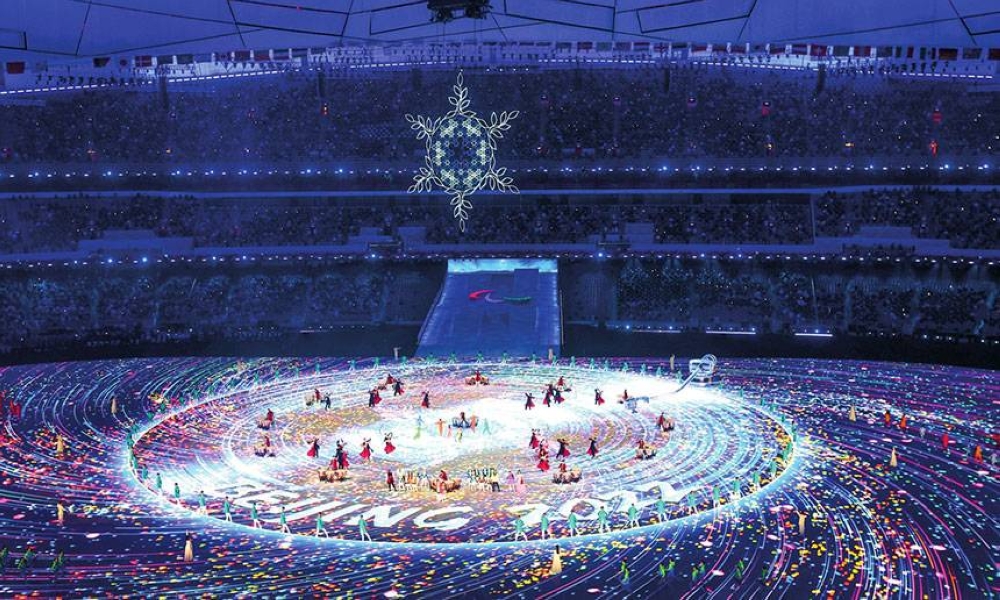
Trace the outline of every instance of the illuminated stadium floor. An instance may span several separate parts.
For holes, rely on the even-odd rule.
[[[252,360],[191,358],[54,364],[0,369],[0,390],[23,407],[21,418],[11,418],[4,401],[0,537],[11,553],[0,579],[0,596],[37,591],[41,595],[189,593],[213,595],[375,597],[480,595],[648,597],[986,598],[998,592],[998,484],[991,434],[998,433],[1000,379],[995,372],[881,363],[773,360],[721,361],[718,383],[708,388],[689,386],[681,391],[667,364],[630,360],[627,373],[621,360],[537,365],[526,363],[479,365],[490,386],[465,385],[477,365],[412,362],[374,367],[372,361]],[[397,472],[444,469],[463,484],[458,491],[439,495],[425,486],[393,492],[385,490],[385,469]],[[316,471],[329,463],[336,439],[344,439],[351,464],[346,482],[319,482]],[[569,441],[568,468],[582,471],[580,483],[553,484],[558,437]],[[404,381],[403,396],[384,389],[380,405],[369,409],[367,391],[390,372]],[[534,428],[551,443],[550,472],[541,472],[529,441]],[[469,469],[497,470],[501,491],[482,489],[466,480]],[[569,389],[562,405],[544,406],[544,386],[562,376]],[[633,457],[639,438],[658,447],[656,457],[641,462]],[[461,411],[477,418],[476,430],[447,427]],[[331,408],[306,404],[305,397],[316,389],[331,395]],[[667,440],[655,424],[661,412],[676,420],[676,429]],[[194,563],[182,562],[185,532],[194,533]],[[608,510],[612,534],[598,534],[597,511]],[[357,515],[364,515],[373,542],[359,542]],[[562,549],[562,574],[548,573],[556,544]],[[524,521],[529,542],[513,541],[516,516]],[[58,551],[65,551],[66,567],[55,574],[47,568]],[[266,432],[276,456],[253,454]],[[649,397],[631,408],[616,401],[626,388],[632,397]],[[317,515],[323,515],[330,538],[313,537]],[[251,528],[250,502],[256,501],[264,529]],[[256,427],[269,407],[276,415],[270,432]],[[551,522],[552,540],[539,540],[542,514]],[[56,523],[56,500],[70,508],[64,526]],[[31,567],[17,563],[29,545],[38,555]],[[358,457],[363,438],[374,448],[370,463]],[[234,523],[225,522],[221,503],[229,496]],[[628,508],[635,505],[640,527],[627,527]],[[579,537],[569,537],[568,514],[578,518]],[[281,505],[293,536],[278,531]],[[129,433],[134,436],[137,471],[130,466]],[[418,408],[423,390],[431,392],[431,409]],[[396,450],[386,455],[382,437],[390,432]],[[319,457],[306,456],[313,438],[320,439]],[[524,410],[525,391],[535,394],[535,409]],[[511,485],[508,474],[521,472],[525,485]],[[602,389],[606,404],[595,406],[593,389]],[[597,457],[585,454],[591,437],[597,440]],[[56,435],[65,439],[66,453],[57,456]],[[207,515],[200,514],[199,492],[205,491]],[[169,410],[153,401],[159,394],[168,399]],[[975,461],[974,446],[981,445],[985,460]],[[892,413],[892,427],[882,423],[886,408]],[[888,465],[895,447],[899,465]]]

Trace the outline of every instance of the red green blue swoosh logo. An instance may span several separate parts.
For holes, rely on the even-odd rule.
[[[469,295],[469,300],[474,302],[482,300],[491,304],[514,304],[518,305],[527,304],[532,300],[531,296],[514,297],[510,296],[502,296],[498,298],[494,294],[495,290],[487,289],[472,291]]]

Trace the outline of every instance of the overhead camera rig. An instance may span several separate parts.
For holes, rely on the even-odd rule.
[[[431,13],[431,23],[447,23],[457,18],[465,17],[475,19],[485,19],[489,15],[491,7],[488,0],[428,0],[427,6]]]

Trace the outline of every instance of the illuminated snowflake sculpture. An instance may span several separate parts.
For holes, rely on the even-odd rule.
[[[478,190],[486,188],[503,192],[519,193],[511,177],[505,176],[506,168],[497,168],[495,160],[496,141],[504,137],[503,132],[510,129],[509,122],[518,116],[519,111],[492,113],[488,123],[469,108],[468,90],[463,84],[463,75],[459,73],[453,96],[449,97],[449,103],[455,108],[436,120],[407,114],[406,119],[417,133],[417,139],[426,140],[425,167],[421,167],[407,191],[411,193],[426,191],[439,187],[452,196],[451,204],[460,229],[464,231],[472,205],[468,198]]]

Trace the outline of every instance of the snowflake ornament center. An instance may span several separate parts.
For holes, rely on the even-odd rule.
[[[451,204],[460,229],[464,231],[472,205],[468,197],[485,186],[492,190],[519,193],[511,178],[506,175],[506,168],[497,168],[495,161],[496,143],[510,127],[509,122],[518,116],[518,111],[492,113],[488,122],[469,109],[468,89],[463,85],[463,75],[459,73],[453,96],[449,97],[449,103],[455,108],[436,120],[407,114],[406,119],[417,133],[417,140],[424,139],[426,146],[425,167],[421,167],[408,191],[412,193],[441,188],[452,197]]]

